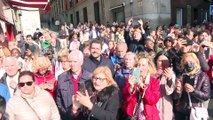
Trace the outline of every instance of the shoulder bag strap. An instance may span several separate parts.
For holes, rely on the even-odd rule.
[[[33,111],[39,120],[41,120],[41,119],[37,113],[28,102],[25,98],[22,97],[22,98],[28,105]]]
[[[189,105],[191,109],[192,108],[192,104],[190,95],[191,94],[187,93],[189,101]]]

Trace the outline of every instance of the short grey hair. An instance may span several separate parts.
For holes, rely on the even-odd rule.
[[[14,60],[15,61],[17,66],[21,68],[22,66],[16,57],[10,56],[6,57],[5,57],[3,61],[3,67],[8,60]]]
[[[82,61],[84,60],[84,58],[83,53],[79,50],[73,50],[69,53],[68,58],[75,56],[78,56],[78,59]]]
[[[127,52],[124,57],[124,58],[128,56],[132,56],[136,62],[137,59],[137,57],[136,53],[131,52]]]

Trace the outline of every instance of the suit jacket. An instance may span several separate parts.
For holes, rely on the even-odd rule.
[[[71,80],[71,71],[69,71],[71,70],[67,71],[61,74],[58,78],[57,90],[56,97],[56,103],[58,107],[62,120],[66,120],[67,118],[67,113],[72,103],[72,95],[74,95],[74,89],[73,82]],[[88,72],[84,70],[83,70],[82,74],[80,78],[80,81],[86,81],[91,79],[91,74]]]

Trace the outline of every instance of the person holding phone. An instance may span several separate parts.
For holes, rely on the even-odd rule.
[[[160,112],[160,116],[161,120],[172,120],[174,116],[173,111],[173,103],[172,94],[175,89],[175,81],[176,77],[171,64],[170,58],[167,52],[163,51],[162,51],[158,53],[157,53],[154,59],[154,63],[155,63],[157,69],[157,73],[155,75],[160,81],[160,90],[161,96],[159,101],[158,102],[157,106]]]
[[[176,82],[176,88],[173,94],[173,99],[178,101],[177,105],[176,103],[175,106],[175,120],[183,120],[187,118],[189,118],[190,113],[189,100],[187,93],[188,94],[189,94],[191,99],[192,105],[192,107],[202,107],[203,102],[208,100],[210,97],[210,82],[208,76],[204,73],[202,72],[201,67],[199,61],[197,57],[194,53],[187,53],[185,54],[184,54],[181,60],[181,66],[183,70],[183,74],[177,77]]]
[[[145,118],[147,120],[160,120],[159,112],[156,105],[160,97],[160,81],[155,77],[154,76],[155,72],[156,72],[154,63],[153,62],[152,63],[153,59],[148,53],[140,53],[138,56],[138,60],[137,67],[140,68],[140,80],[138,81],[135,80],[134,76],[130,76],[126,82],[126,84],[122,91],[122,97],[124,101],[123,109],[125,114],[126,114],[126,118],[124,118],[128,120],[131,119],[140,119],[140,120]]]
[[[86,81],[84,87],[85,91],[82,90],[82,89],[77,92],[77,94],[72,96],[72,102],[73,104],[70,109],[70,118],[68,119],[77,120],[89,120],[87,119],[94,120],[116,120],[117,113],[119,105],[119,101],[118,88],[116,83],[112,77],[112,74],[109,68],[105,66],[102,67],[102,66],[95,69],[92,75],[92,80],[90,81]]]

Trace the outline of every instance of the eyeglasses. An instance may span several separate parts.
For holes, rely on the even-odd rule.
[[[27,86],[31,86],[33,83],[33,81],[28,81],[30,82],[22,82],[18,83],[19,88],[20,87],[24,87],[26,83]]]
[[[93,81],[97,81],[98,80],[102,82],[106,80],[106,78],[94,77],[92,79]]]

